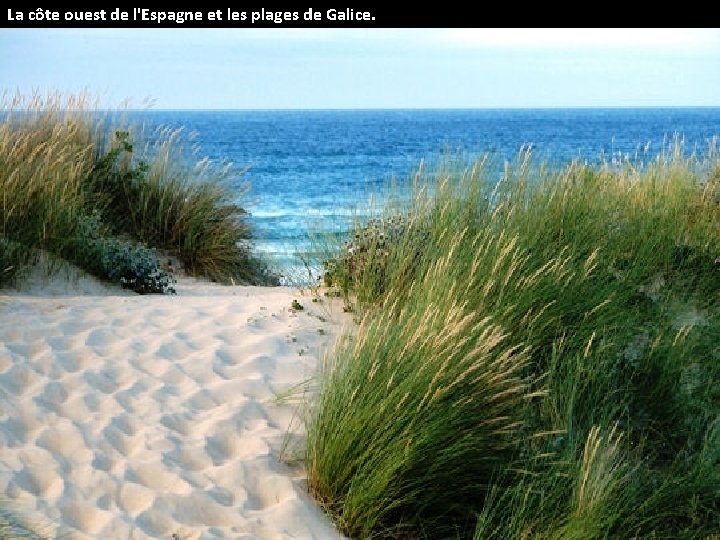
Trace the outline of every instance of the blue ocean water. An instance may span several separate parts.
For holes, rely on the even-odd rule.
[[[200,154],[218,161],[229,161],[246,172],[237,181],[238,194],[244,182],[250,182],[250,192],[241,200],[255,229],[257,249],[267,254],[282,271],[292,265],[291,253],[304,243],[308,226],[326,223],[342,224],[354,207],[363,206],[370,193],[382,191],[391,177],[407,180],[422,159],[432,163],[445,153],[482,154],[489,151],[501,161],[514,157],[522,146],[530,144],[537,156],[561,163],[577,159],[593,159],[657,154],[676,137],[683,138],[686,150],[705,152],[714,137],[720,136],[720,108],[623,108],[619,109],[405,110],[253,111],[147,111],[138,113],[147,126],[162,125],[195,133]]]

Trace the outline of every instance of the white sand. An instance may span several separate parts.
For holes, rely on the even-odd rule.
[[[61,282],[34,283],[29,290],[0,301],[0,496],[29,517],[40,520],[53,538],[197,538],[324,539],[341,538],[308,495],[301,465],[288,465],[282,455],[289,425],[295,443],[301,436],[296,403],[278,402],[276,396],[313,375],[320,356],[338,327],[338,311],[327,313],[329,303],[316,304],[293,289],[180,284],[177,296],[135,296],[85,278],[69,287]],[[294,314],[289,307],[295,297],[307,308]]]

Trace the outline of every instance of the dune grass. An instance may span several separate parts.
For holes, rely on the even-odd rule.
[[[501,182],[494,182],[484,159],[466,168],[446,166],[433,174],[401,213],[395,205],[332,254],[326,281],[339,287],[362,320],[356,333],[344,341],[323,366],[318,393],[308,410],[306,459],[310,490],[346,534],[356,538],[617,538],[647,537],[702,538],[720,531],[720,338],[720,167],[715,153],[700,159],[675,148],[640,169],[631,165],[590,167],[573,164],[559,170],[535,164],[527,152],[506,167]]]
[[[180,132],[163,131],[144,135],[142,126],[128,125],[107,114],[96,113],[97,105],[89,96],[36,95],[26,98],[21,96],[5,99],[0,108],[0,190],[2,197],[0,220],[0,285],[11,282],[36,259],[40,251],[71,262],[102,278],[120,282],[141,292],[170,291],[172,282],[149,247],[179,258],[189,273],[225,283],[271,283],[274,278],[263,263],[250,252],[251,233],[244,212],[235,202],[227,181],[234,171],[196,158]]]
[[[48,523],[41,520],[30,518],[19,509],[17,503],[9,502],[0,497],[0,540],[43,540],[50,537]]]

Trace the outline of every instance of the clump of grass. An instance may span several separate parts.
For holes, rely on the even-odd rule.
[[[359,228],[360,236],[335,252],[330,279],[365,317],[355,336],[336,351],[320,376],[320,390],[309,412],[306,457],[311,491],[335,518],[341,530],[355,537],[589,538],[650,536],[703,537],[720,530],[719,366],[716,342],[720,336],[720,206],[715,199],[717,160],[714,154],[702,159],[673,150],[641,169],[628,164],[590,167],[573,164],[557,171],[534,163],[527,152],[505,166],[500,183],[492,182],[485,159],[467,168],[442,168],[406,207],[401,234],[380,246],[377,222]],[[398,215],[394,205],[385,219]]]
[[[88,186],[107,221],[113,224],[116,230],[129,235],[148,245],[156,246],[178,257],[190,274],[204,276],[223,283],[237,282],[256,284],[272,284],[277,280],[262,261],[252,255],[250,249],[251,232],[245,210],[234,202],[238,195],[227,188],[234,172],[231,168],[214,166],[209,160],[192,161],[188,159],[188,150],[181,131],[160,130],[153,138],[159,141],[138,153],[128,131],[116,131],[109,152],[98,155],[88,182]]]
[[[18,517],[4,508],[0,507],[0,539],[5,540],[43,540],[46,536],[38,533],[25,523],[18,519]]]
[[[138,149],[132,134],[142,132],[139,127],[120,124],[94,112],[97,108],[87,96],[35,95],[29,98],[15,97],[2,102],[0,128],[0,189],[3,203],[0,207],[1,285],[6,285],[22,274],[40,250],[59,258],[66,259],[103,278],[113,277],[109,268],[98,270],[97,255],[85,245],[93,240],[86,238],[84,223],[98,215],[103,234],[126,246],[112,251],[127,254],[123,266],[137,268],[143,247],[161,250],[179,258],[188,272],[225,283],[271,283],[277,281],[267,267],[251,253],[251,235],[244,212],[237,204],[227,181],[232,171],[205,161],[197,161],[177,132],[163,131],[153,134],[152,141]],[[155,287],[141,284],[133,288],[139,292],[148,292]],[[156,260],[142,267],[158,267]]]
[[[520,375],[528,352],[509,343],[502,329],[488,316],[466,313],[463,305],[433,302],[431,298],[443,292],[434,288],[423,291],[423,299],[404,306],[396,317],[392,309],[364,320],[354,344],[348,344],[327,367],[315,415],[308,425],[308,465],[311,491],[336,519],[345,533],[362,538],[380,533],[395,536],[413,533],[419,520],[448,535],[458,523],[466,523],[473,518],[473,507],[466,502],[481,497],[498,465],[511,459],[523,431],[523,412],[529,392]],[[436,277],[445,270],[446,258],[430,273]]]
[[[18,505],[16,501],[7,501],[4,496],[0,496],[0,539],[5,540],[42,540],[50,538],[50,523],[41,517],[31,516],[22,505]]]
[[[14,268],[13,275],[0,277],[14,277],[26,267],[37,248],[60,254],[67,248],[68,240],[73,237],[75,219],[83,213],[84,201],[81,185],[93,163],[93,139],[95,135],[95,127],[86,114],[81,112],[73,113],[60,110],[61,99],[58,95],[45,99],[35,96],[28,100],[16,97],[2,107],[3,120],[0,126],[0,190],[2,197],[0,235],[3,241],[4,266]],[[87,106],[84,99],[69,99],[62,107],[75,110]]]

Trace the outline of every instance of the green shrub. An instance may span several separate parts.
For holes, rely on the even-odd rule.
[[[141,246],[127,244],[115,239],[99,241],[96,248],[100,257],[100,263],[104,269],[102,272],[107,274],[107,279],[112,282],[119,282],[121,286],[142,294],[159,293],[175,294],[174,286],[175,280],[166,272],[161,269],[157,258],[152,252]]]
[[[420,224],[413,222],[403,215],[396,215],[391,217],[371,219],[367,224],[357,227],[343,245],[340,255],[322,262],[325,269],[323,278],[326,286],[339,286],[346,295],[349,291],[367,290],[369,297],[377,297],[384,292],[388,284],[388,268],[392,266],[392,260],[401,257],[408,261],[407,272],[411,274],[422,255],[421,250],[427,239],[427,232]]]
[[[98,213],[79,218],[67,256],[68,260],[82,262],[86,269],[96,276],[141,294],[161,293],[166,294],[174,294],[175,279],[168,273],[161,269],[158,259],[154,252],[131,240],[109,236]]]

